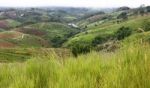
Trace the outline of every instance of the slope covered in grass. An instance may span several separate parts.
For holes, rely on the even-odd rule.
[[[122,41],[124,42],[122,42],[124,45],[134,43],[139,43],[145,41],[143,42],[147,41],[145,42],[150,42],[150,32],[142,32],[144,33],[140,33],[134,34]]]
[[[124,21],[118,24],[116,23],[109,22],[109,21],[103,24],[102,24],[95,26],[90,26],[86,29],[88,30],[84,32],[82,32],[76,35],[72,38],[68,39],[70,40],[63,45],[68,46],[75,44],[73,43],[78,42],[85,42],[91,44],[94,39],[94,38],[98,36],[102,37],[104,36],[109,37],[110,35],[110,37],[114,35],[114,34],[119,28],[123,26],[131,28],[134,32],[132,33],[135,33],[138,29],[139,28],[142,26],[142,22],[145,20],[150,20],[150,16],[142,16],[144,17],[138,16],[140,17],[132,17],[126,21]]]
[[[82,55],[76,58],[67,58],[63,62],[57,59],[56,59],[55,55],[50,56],[50,55],[42,58],[38,57],[35,57],[25,63],[20,64],[20,63],[1,64],[0,69],[1,70],[0,75],[1,80],[0,81],[0,87],[3,88],[57,88],[149,88],[150,76],[149,77],[150,71],[149,65],[150,63],[150,58],[149,60],[150,54],[150,48],[147,44],[143,46],[139,45],[134,46],[130,45],[129,47],[122,48],[122,49],[114,53],[102,53],[90,52],[92,53],[86,55]]]
[[[0,28],[4,29],[8,29],[17,27],[17,26],[21,25],[21,23],[17,21],[10,19],[6,19],[4,20],[0,20]]]
[[[27,34],[39,36],[44,39],[46,40],[55,47],[60,47],[62,43],[64,43],[67,39],[68,38],[79,32],[79,30],[74,28],[72,28],[66,25],[61,23],[49,22],[48,23],[44,22],[42,23],[38,23],[29,25],[22,28],[14,29],[20,32],[26,33]]]
[[[35,57],[39,57],[43,58],[45,56],[51,56],[49,55],[53,56],[57,55],[58,59],[62,59],[62,60],[67,57],[71,56],[71,54],[69,50],[68,49],[64,49],[58,48],[57,49],[53,48],[1,48],[0,51],[0,63],[5,63],[18,62],[16,63],[21,62],[23,62],[29,59],[32,59],[30,58],[37,56]]]
[[[6,48],[10,46],[9,45],[11,44],[14,45],[9,47],[13,47],[48,47],[49,46],[48,42],[39,37],[26,34],[20,33],[22,32],[10,31],[3,31],[5,32],[0,32],[0,38],[1,42],[0,43],[0,47],[6,47]],[[5,46],[3,46],[4,44]],[[7,44],[8,46],[6,46]]]

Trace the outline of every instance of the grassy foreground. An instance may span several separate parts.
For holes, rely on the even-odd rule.
[[[137,45],[126,47],[119,50],[114,53],[102,53],[92,52],[86,55],[82,55],[76,58],[71,57],[64,60],[59,59],[54,55],[42,57],[34,57],[26,62],[24,63],[11,63],[7,64],[3,63],[0,64],[0,88],[149,88],[150,86],[150,48],[147,44],[143,44],[143,46]]]

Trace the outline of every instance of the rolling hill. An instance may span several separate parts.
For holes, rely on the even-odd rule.
[[[6,19],[4,20],[0,20],[0,29],[4,29],[7,30],[11,28],[14,28],[20,25],[21,25],[21,23],[17,21],[10,19]]]
[[[50,45],[46,42],[48,41],[46,41],[41,38],[36,36],[32,36],[27,34],[24,34],[20,32],[14,31],[3,31],[5,32],[0,32],[0,41],[1,39],[0,47],[2,48],[6,47],[4,48],[8,48],[12,47],[10,48],[17,47],[47,47]]]
[[[103,39],[107,39],[102,43],[100,43],[100,44],[112,42],[115,40],[115,41],[117,40],[113,39],[113,36],[115,36],[115,34],[119,28],[124,27],[122,26],[127,27],[128,27],[132,29],[133,30],[132,35],[136,35],[139,36],[138,29],[141,28],[142,28],[143,22],[146,20],[150,20],[150,16],[149,15],[145,16],[134,16],[128,17],[130,18],[126,21],[124,21],[120,23],[114,23],[114,22],[110,20],[111,21],[107,21],[101,24],[94,26],[96,25],[90,25],[89,23],[88,29],[87,27],[86,31],[80,33],[69,39],[70,40],[65,43],[64,44],[65,47],[68,47],[66,46],[70,47],[77,43],[85,45],[83,44],[87,44],[92,45],[93,41],[98,37]],[[149,32],[148,34],[145,36],[148,36]],[[122,42],[121,40],[120,42]]]
[[[70,26],[60,23],[52,22],[41,22],[43,23],[38,23],[29,25],[19,28],[13,29],[16,31],[22,32],[23,33],[32,35],[40,37],[45,40],[49,42],[48,43],[55,47],[60,47],[63,42],[64,44],[65,40],[66,42],[68,38],[71,37],[76,34],[80,32],[80,30],[75,28],[70,27]]]

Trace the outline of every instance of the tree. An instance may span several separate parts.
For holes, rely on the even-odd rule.
[[[145,12],[144,13],[144,9],[140,9],[139,12],[141,16],[143,16]]]
[[[147,6],[146,8],[147,12],[150,12],[150,6]]]
[[[132,33],[132,29],[128,28],[130,27],[124,27],[124,26],[120,28],[119,29],[115,34],[116,38],[119,40],[121,40],[125,38],[126,37],[130,36]]]
[[[119,11],[130,10],[130,8],[126,6],[124,6],[117,9],[117,11]]]
[[[128,19],[128,17],[127,12],[122,12],[122,13],[118,15],[117,19],[123,19],[124,20]]]
[[[145,13],[145,8],[144,10],[145,6],[146,5],[141,5],[139,9],[139,12],[142,17]]]

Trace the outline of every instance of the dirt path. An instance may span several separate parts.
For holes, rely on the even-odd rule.
[[[22,39],[23,39],[25,34],[23,34],[21,38]]]

